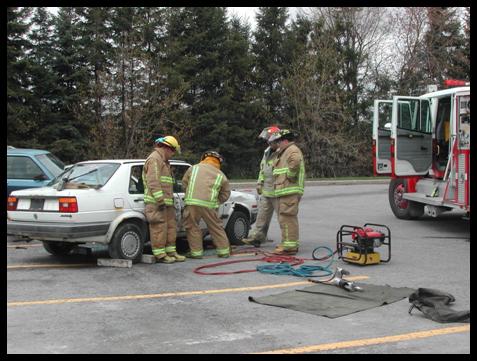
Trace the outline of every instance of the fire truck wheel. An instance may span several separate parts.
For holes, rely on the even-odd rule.
[[[406,179],[399,178],[391,180],[389,188],[389,202],[392,210],[395,216],[400,219],[416,219],[423,215],[424,211],[424,205],[422,204],[407,200],[403,198],[403,194],[407,191],[407,183]]]

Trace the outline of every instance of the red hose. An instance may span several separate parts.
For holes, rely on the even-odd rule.
[[[288,263],[292,266],[299,265],[304,263],[305,259],[292,256],[277,255],[263,251],[253,248],[253,253],[260,253],[264,255],[263,257],[248,259],[226,261],[208,264],[203,266],[198,267],[193,270],[194,273],[202,275],[223,275],[244,273],[251,272],[256,272],[256,269],[250,269],[234,271],[224,272],[211,272],[209,273],[201,271],[202,269],[211,268],[237,263],[245,262],[258,261],[262,261],[270,263]],[[238,252],[234,252],[234,254],[250,253],[250,249],[246,249]]]

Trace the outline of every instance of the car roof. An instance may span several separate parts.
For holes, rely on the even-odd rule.
[[[45,150],[36,149],[16,148],[9,148],[11,149],[7,149],[7,154],[16,155],[35,155],[46,154],[50,153],[49,151]]]

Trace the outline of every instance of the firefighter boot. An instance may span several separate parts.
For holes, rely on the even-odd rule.
[[[290,249],[285,249],[282,245],[278,245],[272,253],[278,255],[294,255],[298,252],[298,248]]]
[[[247,237],[249,238],[244,238],[241,240],[244,244],[249,245],[253,245],[255,247],[259,248],[261,244],[261,242],[253,237]]]
[[[167,255],[166,255],[162,257],[157,257],[156,255],[156,262],[159,263],[163,263],[170,264],[175,262],[175,258]]]
[[[173,253],[168,253],[168,256],[175,259],[175,262],[182,262],[186,260],[186,257],[178,254],[177,252],[171,252]]]
[[[197,259],[202,259],[203,257],[203,255],[198,252],[196,253],[198,254],[194,254],[191,252],[187,252],[185,255],[186,258]]]

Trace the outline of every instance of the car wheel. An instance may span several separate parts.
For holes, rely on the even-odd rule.
[[[53,255],[58,256],[64,256],[69,255],[72,250],[76,245],[77,244],[64,242],[48,241],[43,241],[43,245],[46,251]]]
[[[238,245],[242,244],[241,240],[247,237],[250,227],[250,221],[248,216],[244,212],[240,211],[234,211],[230,217],[225,230],[230,243],[234,245]]]
[[[140,227],[133,223],[123,223],[117,227],[109,245],[109,254],[112,259],[123,259],[132,260],[134,263],[139,261],[143,253],[144,245],[144,237],[140,228]]]
[[[407,181],[402,178],[399,178],[391,180],[389,188],[389,202],[392,210],[395,216],[400,219],[416,219],[423,215],[424,211],[424,205],[419,203],[404,199],[403,194],[407,192]]]

